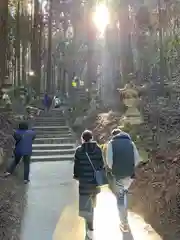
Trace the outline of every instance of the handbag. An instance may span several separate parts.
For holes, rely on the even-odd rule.
[[[108,182],[105,170],[104,169],[98,170],[96,170],[87,152],[85,152],[88,159],[92,167],[94,172],[94,176],[96,180],[96,182],[98,186],[102,186],[108,184]]]

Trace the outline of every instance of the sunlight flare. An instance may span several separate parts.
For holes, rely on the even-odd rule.
[[[111,239],[116,240],[123,239],[122,232],[121,232],[119,227],[120,221],[117,203],[116,197],[114,195],[110,190],[103,189],[97,196],[96,206],[95,210],[94,223],[95,232],[94,233],[94,240],[98,240],[100,239],[107,240]],[[131,232],[125,235],[129,238],[127,239],[140,240],[162,240],[161,236],[147,223],[145,222],[143,218],[136,214],[132,212],[128,212],[128,221],[130,226]]]
[[[103,35],[108,24],[109,24],[110,20],[110,16],[108,8],[105,4],[97,4],[93,16],[93,21],[97,28],[100,33],[101,34]]]

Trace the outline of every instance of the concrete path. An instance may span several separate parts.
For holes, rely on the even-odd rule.
[[[72,162],[67,162],[58,162],[32,163],[32,169],[31,182],[28,188],[27,195],[27,202],[24,214],[24,220],[22,226],[21,240],[37,240],[41,239],[46,240],[84,240],[84,223],[82,219],[78,217],[78,204],[77,185],[76,181],[72,180],[72,176],[73,166]],[[118,218],[116,204],[114,197],[110,192],[104,192],[98,195],[97,206],[95,213],[95,233],[94,240],[107,240],[111,239],[116,240],[145,240],[161,240],[161,238],[138,216],[132,213],[129,214],[129,218],[132,234],[126,234],[122,235],[118,228]]]
[[[78,188],[76,181],[72,179],[73,167],[72,159],[74,148],[73,136],[69,136],[64,137],[65,132],[63,128],[67,128],[65,121],[62,116],[55,112],[51,112],[48,116],[41,116],[36,122],[36,127],[38,134],[33,147],[33,162],[31,165],[31,183],[27,186],[26,205],[22,221],[21,236],[20,240],[85,240],[84,223],[82,219],[78,217],[78,196],[77,192]],[[161,238],[146,224],[139,217],[132,213],[129,214],[129,218],[132,234],[130,233],[122,235],[118,227],[119,223],[118,215],[115,198],[108,189],[104,189],[97,197],[97,206],[95,212],[95,235],[93,240],[161,240]],[[49,124],[52,119],[53,125]],[[59,128],[55,128],[54,126],[58,126]]]
[[[48,113],[42,113],[34,122],[34,128],[36,132],[36,139],[33,145],[33,151],[31,169],[30,184],[28,185],[26,198],[27,200],[23,220],[22,218],[21,236],[21,240],[47,240],[52,239],[53,233],[62,211],[67,206],[73,204],[77,188],[75,183],[72,179],[73,162],[72,162],[75,149],[75,141],[71,132],[62,114],[59,110],[53,110]]]
[[[76,198],[76,190],[77,188],[75,183],[72,179],[72,162],[67,162],[55,162],[33,163],[31,167],[32,174],[31,175],[31,182],[27,190],[27,199],[26,206],[24,214],[24,220],[22,224],[22,229],[21,240],[38,240],[42,239],[44,240],[48,240],[52,239],[56,226],[63,211],[67,206],[73,205]]]

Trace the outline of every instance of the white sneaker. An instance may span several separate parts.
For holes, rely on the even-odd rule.
[[[11,175],[11,173],[7,172],[5,172],[4,175],[5,178]]]
[[[87,236],[89,240],[93,240],[93,231],[89,230],[87,230]]]
[[[30,181],[31,180],[24,180],[24,184],[28,184]]]

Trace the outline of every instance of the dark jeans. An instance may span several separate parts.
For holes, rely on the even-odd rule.
[[[45,106],[44,110],[46,113],[49,112],[50,108],[50,106]]]
[[[27,155],[23,156],[15,155],[15,159],[14,160],[10,165],[7,170],[7,172],[11,173],[11,175],[14,171],[17,165],[20,163],[21,159],[23,160],[24,166],[24,180],[29,180],[30,164],[30,160],[31,156]]]

